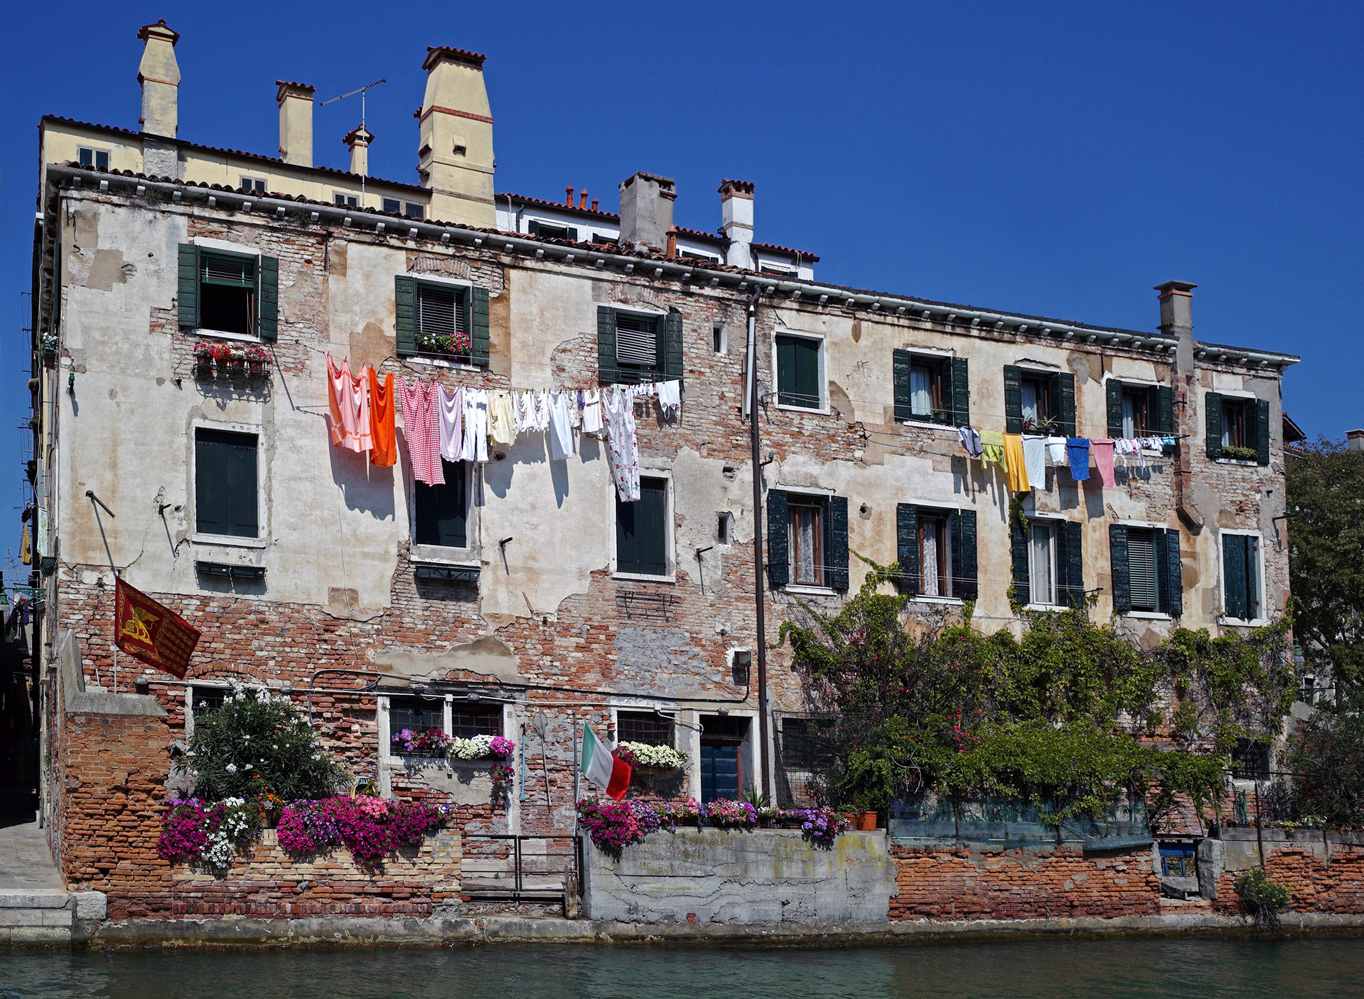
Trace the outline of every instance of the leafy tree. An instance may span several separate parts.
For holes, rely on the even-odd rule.
[[[1329,668],[1339,687],[1364,685],[1364,641],[1360,641],[1360,626],[1364,618],[1364,452],[1348,450],[1345,445],[1322,438],[1312,445],[1301,445],[1287,456],[1286,474],[1290,584],[1293,602],[1294,630],[1308,658]]]
[[[1297,808],[1302,814],[1322,816],[1330,826],[1364,828],[1364,693],[1356,690],[1338,698],[1334,704],[1320,707],[1290,742],[1288,761],[1291,769],[1296,774]]]

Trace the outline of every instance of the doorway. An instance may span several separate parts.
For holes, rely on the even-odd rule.
[[[700,747],[701,799],[704,804],[719,799],[738,800],[743,787],[743,744],[749,733],[750,719],[716,715],[703,715],[700,720],[702,728]]]

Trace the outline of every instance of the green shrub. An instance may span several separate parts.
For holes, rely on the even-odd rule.
[[[1280,926],[1279,914],[1287,908],[1290,900],[1290,893],[1286,887],[1270,879],[1265,870],[1257,867],[1247,870],[1235,879],[1235,889],[1245,912],[1253,916],[1255,925],[1261,928],[1276,929]]]
[[[197,718],[189,746],[189,762],[196,774],[195,797],[216,801],[231,797],[250,799],[269,793],[285,801],[331,797],[346,780],[346,771],[321,745],[316,732],[296,711],[286,696],[276,696],[263,689],[252,690],[236,682],[220,707]]]

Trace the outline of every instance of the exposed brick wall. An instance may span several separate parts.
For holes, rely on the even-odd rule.
[[[1094,917],[1153,914],[1159,912],[1160,883],[1152,868],[1150,848],[1135,852],[1090,854],[1065,849],[1046,854],[1015,850],[992,853],[920,850],[898,847],[891,851],[897,867],[897,893],[890,905],[890,920],[931,919],[935,920]]]
[[[1347,846],[1331,843],[1329,863],[1306,848],[1297,846],[1266,847],[1265,868],[1270,878],[1288,888],[1291,894],[1289,909],[1295,912],[1348,913],[1364,913],[1364,846]],[[1223,914],[1233,914],[1241,910],[1234,882],[1240,871],[1225,871],[1218,881],[1218,897],[1213,910]]]

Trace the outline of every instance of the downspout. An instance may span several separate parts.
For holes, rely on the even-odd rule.
[[[759,755],[763,794],[771,789],[771,763],[769,753],[769,720],[766,661],[766,646],[763,542],[761,445],[759,419],[758,381],[756,377],[756,304],[761,293],[760,289],[755,289],[748,304],[747,385],[746,399],[751,427],[751,456],[753,481],[754,555],[759,721]]]

